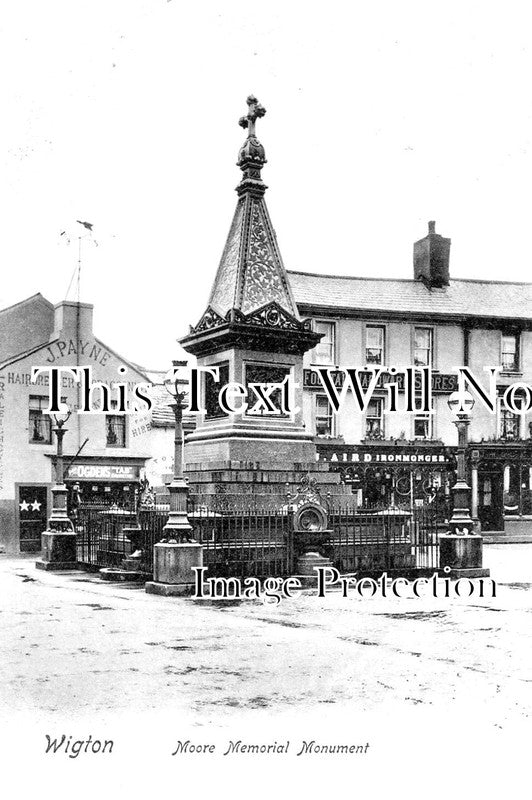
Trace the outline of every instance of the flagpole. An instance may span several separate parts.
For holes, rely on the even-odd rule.
[[[76,331],[76,363],[79,368],[80,362],[80,300],[81,278],[81,262],[82,240],[81,234],[78,238],[78,265],[77,298]],[[82,435],[81,427],[81,421],[78,415],[78,423],[77,427],[78,439],[77,443],[79,448]],[[78,407],[80,406],[81,398],[81,383],[77,382],[77,399]]]
[[[81,247],[82,237],[78,235],[78,265],[77,298],[78,304],[80,301],[80,295],[81,273]]]

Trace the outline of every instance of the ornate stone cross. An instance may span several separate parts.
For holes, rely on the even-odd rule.
[[[249,127],[248,137],[255,137],[255,125],[256,119],[264,116],[267,110],[260,104],[255,96],[251,95],[247,98],[247,102],[249,109],[247,115],[240,118],[239,121],[239,125],[245,129]]]

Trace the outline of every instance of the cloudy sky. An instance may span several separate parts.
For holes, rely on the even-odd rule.
[[[270,188],[266,196],[287,269],[336,274],[411,277],[412,242],[425,234],[428,219],[437,219],[437,231],[452,238],[451,267],[453,276],[530,281],[531,157],[532,115],[530,20],[526,2],[362,2],[355,0],[269,2],[145,0],[6,0],[1,11],[0,54],[2,73],[2,210],[0,230],[0,308],[40,291],[54,303],[66,296],[78,255],[75,241],[68,247],[60,231],[72,231],[76,219],[92,221],[98,248],[84,240],[81,299],[95,304],[95,330],[101,339],[130,359],[162,369],[177,352],[175,342],[203,312],[234,209],[239,171],[234,162],[245,133],[236,125],[251,92],[268,108],[257,129],[269,161],[262,174]]]

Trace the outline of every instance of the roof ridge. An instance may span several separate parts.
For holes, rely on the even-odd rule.
[[[39,297],[46,301],[44,302],[53,308],[53,304],[43,296],[41,292],[36,292],[35,294],[28,297],[22,300],[12,304],[4,308],[0,308],[0,314],[1,314],[14,308],[29,302]]]
[[[347,280],[380,281],[389,281],[425,285],[421,280],[417,280],[413,278],[406,278],[384,277],[345,275],[335,275],[324,273],[319,273],[291,270],[287,270],[289,275],[298,275],[321,278],[329,278]],[[532,286],[532,282],[526,281],[504,281],[487,279],[471,278],[450,278],[451,283],[475,283],[505,285]]]

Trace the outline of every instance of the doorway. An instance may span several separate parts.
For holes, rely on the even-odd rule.
[[[48,516],[47,485],[19,485],[18,490],[19,542],[20,552],[35,553],[41,551],[41,535],[46,529]]]
[[[503,470],[502,465],[491,465],[488,467],[479,467],[478,480],[478,515],[482,531],[504,531],[503,502]]]

